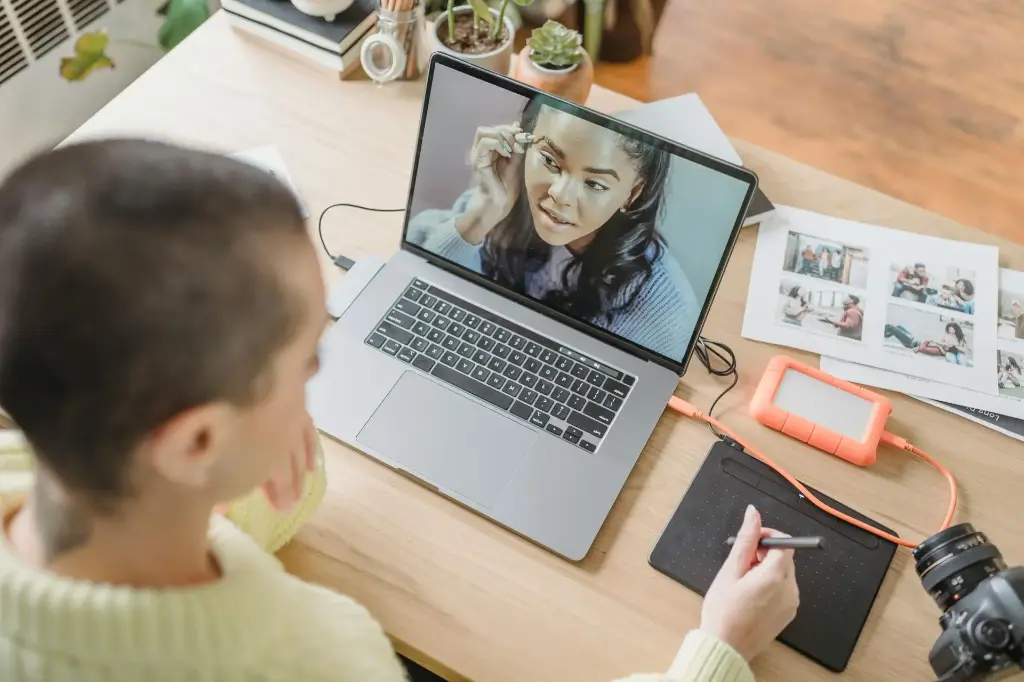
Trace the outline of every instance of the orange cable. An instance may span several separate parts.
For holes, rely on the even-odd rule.
[[[669,407],[682,414],[711,424],[747,450],[757,459],[773,469],[782,476],[809,501],[821,510],[839,519],[890,542],[906,547],[915,548],[917,544],[885,532],[835,509],[823,502],[783,468],[741,438],[737,434],[717,420],[703,413],[690,403],[673,396],[669,402]],[[957,483],[951,472],[942,464],[901,437],[885,432],[882,436],[882,441],[895,447],[911,452],[928,462],[941,472],[948,481],[950,489],[950,503],[940,531],[949,528],[956,510],[958,494]]]

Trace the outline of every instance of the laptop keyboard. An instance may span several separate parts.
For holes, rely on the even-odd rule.
[[[542,430],[590,452],[596,451],[636,381],[630,376],[472,304],[419,279],[414,279],[364,342]]]

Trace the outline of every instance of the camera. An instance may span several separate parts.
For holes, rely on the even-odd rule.
[[[929,661],[940,682],[990,682],[1008,677],[1024,668],[1024,566],[1007,568],[999,549],[969,523],[963,523],[949,528],[928,538],[913,551],[917,573],[925,589],[943,612],[939,622],[943,630],[929,654]]]

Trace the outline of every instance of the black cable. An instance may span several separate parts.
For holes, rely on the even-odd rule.
[[[318,222],[318,232],[321,243],[326,254],[334,261],[341,257],[333,255],[328,248],[323,233],[323,220],[328,211],[334,208],[341,207],[353,208],[366,211],[386,213],[399,212],[404,212],[406,208],[379,208],[369,207],[351,203],[336,203],[326,207],[320,214]]]
[[[721,399],[738,384],[738,371],[736,355],[729,346],[721,342],[708,339],[700,335],[697,341],[694,351],[697,357],[711,375],[722,377],[732,376],[732,381],[715,399],[707,411],[707,415],[712,416],[713,411]],[[724,438],[723,434],[719,433],[712,425],[708,424],[709,428],[716,437]],[[718,359],[722,363],[722,367],[714,367],[713,362],[713,357]]]

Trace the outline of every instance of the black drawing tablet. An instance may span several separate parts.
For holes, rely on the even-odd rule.
[[[725,541],[739,529],[747,504],[754,504],[762,514],[764,524],[795,536],[823,536],[825,549],[796,551],[797,579],[802,598],[796,619],[777,639],[833,671],[841,672],[847,665],[896,550],[897,546],[818,510],[776,472],[734,446],[721,442],[714,445],[649,557],[651,566],[703,596],[729,552]],[[813,489],[822,501],[843,512],[891,534],[896,533]]]

